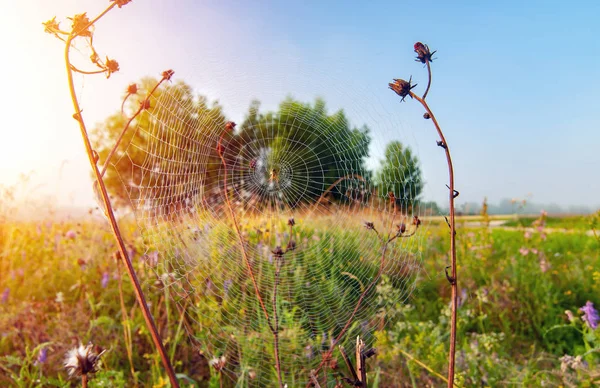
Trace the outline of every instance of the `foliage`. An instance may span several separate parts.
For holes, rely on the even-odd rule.
[[[423,188],[423,182],[418,160],[409,147],[405,147],[400,141],[392,141],[387,146],[385,151],[384,158],[381,163],[381,170],[377,171],[376,179],[379,195],[385,197],[389,197],[393,196],[397,204],[404,209],[410,209],[418,200]]]
[[[541,231],[465,228],[457,234],[458,253],[462,259],[457,368],[458,380],[463,386],[540,385],[593,386],[600,371],[598,355],[600,329],[592,330],[581,318],[579,310],[588,300],[600,306],[600,250],[596,239],[574,229],[569,233]],[[110,350],[103,356],[103,370],[90,380],[90,386],[132,386],[137,379],[140,386],[165,386],[164,374],[128,281],[119,282],[124,273],[112,256],[114,242],[109,229],[92,218],[80,221],[0,224],[0,291],[4,291],[0,308],[0,386],[69,386],[61,365],[66,351],[79,341],[91,341]],[[434,226],[424,221],[422,236],[428,242],[422,246],[426,276],[419,280],[416,292],[407,300],[401,296],[401,286],[389,272],[365,305],[362,317],[370,317],[377,330],[371,340],[379,355],[369,361],[370,381],[380,387],[441,385],[446,365],[448,321],[448,287],[443,271],[446,264],[447,225]],[[147,262],[152,251],[145,252],[142,240],[132,225],[124,224],[126,239],[131,242],[134,261],[168,350],[184,383],[192,379],[199,387],[218,386],[215,373],[207,363],[214,353],[199,354],[193,350],[191,338],[179,325],[181,315],[171,297],[155,285],[156,275]],[[207,333],[221,332],[225,339],[233,335],[246,357],[230,378],[237,378],[240,386],[253,386],[255,373],[272,373],[268,355],[273,353],[268,331],[244,335],[236,327],[221,327],[224,321],[203,319],[204,330],[192,333],[200,338]],[[331,278],[321,285],[356,287],[357,282],[342,275],[346,261],[356,249],[355,236],[340,229],[330,230],[321,219],[310,225],[298,225],[301,242],[305,238],[324,252],[322,260],[331,263]],[[290,349],[297,348],[299,361],[283,365],[298,365],[298,370],[287,370],[286,381],[295,381],[294,387],[305,375],[302,366],[312,365],[305,357],[307,344],[316,354],[324,337],[318,328],[331,326],[326,321],[315,323],[317,336],[310,342],[302,342],[304,326],[290,324],[305,301],[297,300],[292,303],[282,303],[282,339]],[[221,294],[198,292],[195,301],[209,308],[219,309],[225,314],[242,314],[237,310],[245,307],[247,314],[256,314],[256,306],[245,305],[237,298],[223,300]],[[292,267],[297,274],[308,268],[299,255]],[[339,241],[349,241],[345,249],[327,244],[332,237]],[[48,347],[47,359],[37,364],[40,346]],[[210,258],[211,265],[219,265],[221,256],[216,248]],[[130,363],[127,353],[128,342],[134,348]],[[251,244],[259,242],[257,234],[249,233]],[[121,293],[126,308],[124,313],[119,302]],[[327,308],[338,309],[342,306],[330,302]],[[571,321],[565,310],[570,310],[575,318]],[[232,287],[230,295],[242,295]],[[128,326],[132,336],[128,339],[125,335]],[[272,275],[272,271],[266,271],[265,279]],[[361,333],[359,326],[351,334]]]

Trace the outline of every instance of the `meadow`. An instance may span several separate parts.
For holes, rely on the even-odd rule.
[[[594,227],[593,218],[564,219],[562,224],[570,233],[546,232],[546,217],[541,215],[530,229],[517,225],[514,229],[488,228],[483,217],[479,226],[458,222],[457,246],[460,295],[457,355],[457,386],[594,386],[600,382],[600,331],[592,309],[579,310],[589,301],[600,307],[600,240],[576,225],[586,222]],[[166,387],[168,382],[134,297],[133,290],[119,261],[115,259],[115,241],[104,221],[92,218],[60,222],[30,222],[4,221],[0,226],[0,386],[77,386],[77,379],[69,380],[63,365],[66,352],[81,342],[91,342],[108,350],[103,356],[101,369],[89,381],[91,387]],[[406,289],[406,274],[386,273],[361,308],[360,318],[371,326],[366,339],[378,352],[368,362],[369,385],[376,387],[414,387],[444,385],[449,330],[450,288],[443,269],[448,265],[448,227],[427,221],[418,231],[419,244],[407,247],[419,256],[420,271],[413,273],[414,288]],[[261,386],[257,375],[274,373],[263,354],[252,354],[257,342],[245,341],[252,336],[266,344],[263,353],[269,353],[269,333],[257,327],[231,327],[220,330],[224,323],[239,321],[228,317],[234,314],[252,315],[253,304],[244,299],[236,281],[228,286],[230,300],[205,291],[194,294],[196,320],[190,319],[176,306],[172,289],[160,287],[160,279],[152,269],[152,253],[135,223],[124,222],[124,234],[153,313],[182,386],[214,387],[223,386]],[[311,267],[329,268],[320,290],[331,288],[332,294],[320,296],[330,301],[336,286],[353,284],[341,279],[343,270],[364,275],[343,293],[354,302],[360,292],[356,283],[363,283],[376,272],[377,263],[366,258],[358,263],[348,263],[362,244],[357,234],[335,228],[321,228],[298,221],[297,240],[317,246],[319,265],[304,262],[300,253],[290,268],[290,277],[303,283]],[[314,337],[307,345],[303,323],[286,322],[286,315],[309,307],[294,293],[282,308],[282,340],[288,350],[296,349],[295,360],[281,363],[298,369],[285,371],[291,386],[299,386],[326,335]],[[222,332],[233,338],[245,359],[237,363],[234,375],[221,377],[208,354],[196,351],[194,339]],[[347,373],[339,353],[335,352],[328,385],[334,387],[337,373]],[[208,247],[209,265],[218,266],[228,252]],[[220,319],[204,320],[203,309],[221,309]],[[338,299],[339,305],[329,302],[333,317],[351,302]],[[310,325],[324,328],[333,327],[324,314]],[[260,244],[260,234],[248,233],[250,244]],[[351,339],[361,332],[360,324],[348,331]],[[326,244],[334,239],[344,243],[332,250]],[[274,273],[265,270],[260,276],[271,280]]]

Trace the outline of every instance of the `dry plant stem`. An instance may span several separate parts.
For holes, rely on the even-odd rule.
[[[449,177],[449,197],[450,227],[451,274],[450,278],[452,303],[451,304],[451,321],[450,346],[448,368],[448,374],[447,387],[453,387],[455,371],[456,335],[457,311],[457,290],[458,286],[457,279],[456,259],[455,228],[455,210],[454,201],[455,197],[454,182],[454,176],[452,160],[448,144],[438,123],[433,113],[424,99],[411,92],[410,95],[415,99],[420,102],[426,110],[434,124],[444,148],[448,165]]]
[[[134,119],[143,111],[145,106],[144,102],[148,100],[156,90],[166,79],[163,75],[163,77],[148,94],[144,100],[143,100],[138,109],[131,118],[127,122],[115,144],[107,157],[100,175],[103,177],[109,165],[110,160],[116,152],[117,149],[125,134],[129,128]],[[125,103],[125,99],[123,103]],[[122,110],[123,112],[123,105]]]
[[[447,378],[436,372],[428,366],[422,362],[415,358],[410,354],[401,349],[398,350],[405,356],[405,357],[414,362],[426,370],[430,373],[447,383],[448,382]]]
[[[385,261],[385,257],[387,250],[389,242],[385,242],[383,246],[382,254],[380,262],[380,266],[377,273],[375,277],[371,282],[365,289],[361,294],[354,309],[345,324],[341,331],[338,335],[333,341],[333,345],[337,344],[342,337],[348,329],[357,312],[361,305],[363,300],[371,289],[378,281],[383,271]],[[315,373],[318,373],[322,368],[327,360],[329,360],[333,351],[333,346],[322,356],[322,360],[319,365],[315,370]],[[379,233],[374,229],[373,229],[377,234],[379,239]]]
[[[88,384],[87,385],[88,379],[87,374],[83,374],[82,377],[81,382],[82,380],[82,388],[87,388]]]
[[[75,112],[75,116],[79,124],[81,133],[89,160],[95,175],[105,207],[106,212],[112,230],[118,245],[130,279],[134,287],[136,298],[142,309],[143,316],[150,331],[153,341],[159,352],[163,365],[166,370],[170,380],[172,387],[179,387],[175,373],[168,359],[165,349],[146,301],[138,279],[123,240],[118,224],[114,215],[108,194],[97,165],[94,159],[94,152],[91,145],[86,127],[81,113],[81,109],[76,95],[70,59],[70,51],[72,40],[78,35],[71,33],[66,40],[65,55],[65,62],[67,73],[70,92]],[[107,9],[89,23],[89,27],[114,7],[117,4],[113,2]]]
[[[222,149],[222,143],[224,134],[223,132],[219,140],[217,149],[224,169],[223,188],[225,200],[228,209],[233,222],[240,245],[241,252],[249,274],[253,283],[255,293],[260,304],[266,319],[272,331],[271,320],[260,293],[246,250],[243,237],[239,225],[228,196],[227,179],[227,166]]]
[[[274,287],[272,299],[272,303],[274,324],[272,330],[274,338],[274,346],[275,364],[279,386],[282,387],[282,383],[281,368],[279,350],[279,324],[277,312],[277,292],[279,281],[280,272],[283,258],[281,257],[276,257],[275,260],[276,266]]]
[[[423,95],[422,99],[425,100],[430,88],[432,80],[432,76],[430,62],[426,60],[426,64],[428,72],[428,83],[425,91]]]
[[[133,353],[131,335],[131,329],[130,320],[126,309],[124,300],[122,283],[121,270],[121,266],[119,261],[117,262],[118,270],[118,280],[119,296],[122,318],[123,331],[125,343],[126,350],[130,366],[130,370],[134,381],[134,386],[137,387],[138,383],[133,362]]]

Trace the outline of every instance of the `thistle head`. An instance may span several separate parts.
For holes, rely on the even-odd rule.
[[[236,123],[232,121],[228,121],[225,125],[225,129],[228,131],[233,131],[235,129],[236,125]]]
[[[96,373],[100,362],[100,357],[104,354],[105,350],[95,346],[90,342],[86,347],[81,344],[77,347],[70,350],[67,354],[64,363],[64,365],[68,372],[70,378],[73,377]]]
[[[417,55],[416,61],[420,61],[422,63],[432,62],[433,60],[432,56],[436,51],[431,52],[428,46],[427,45],[420,42],[418,42],[414,44],[414,50]]]
[[[402,98],[403,102],[406,96],[411,96],[412,99],[411,90],[418,85],[411,85],[412,77],[410,77],[408,82],[402,79],[394,79],[394,83],[389,83],[389,88],[391,89]]]

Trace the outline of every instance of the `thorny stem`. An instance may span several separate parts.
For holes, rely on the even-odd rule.
[[[106,188],[94,157],[95,152],[92,147],[84,121],[81,113],[81,109],[76,95],[70,59],[70,50],[72,41],[77,35],[77,33],[70,33],[66,41],[65,54],[64,54],[70,92],[74,109],[89,160],[91,166],[95,175],[105,207],[106,214],[109,220],[110,225],[116,240],[130,279],[133,284],[136,298],[141,307],[144,318],[154,343],[158,350],[164,367],[169,377],[172,387],[178,388],[179,386],[173,367],[169,361],[163,344],[150,311],[143,292],[127,250],[114,214]],[[113,2],[111,5],[89,23],[82,31],[87,29],[108,12],[117,4]]]
[[[451,284],[451,321],[450,344],[448,368],[448,375],[447,386],[450,388],[454,386],[455,364],[456,342],[457,318],[457,304],[458,288],[456,263],[455,224],[455,206],[454,201],[455,197],[453,165],[448,144],[438,123],[433,113],[424,99],[411,92],[410,96],[417,100],[425,109],[433,122],[441,141],[444,146],[448,167],[449,175],[449,192],[450,232],[451,274],[449,279]],[[428,66],[429,69],[429,62],[427,62]]]
[[[145,99],[141,101],[140,106],[136,112],[131,116],[123,129],[117,140],[115,144],[111,150],[105,161],[101,173],[103,177],[109,165],[109,162],[116,152],[119,145],[134,119],[145,109],[147,105],[146,103],[152,95],[158,88],[167,78],[164,76],[154,87],[148,94]]]

